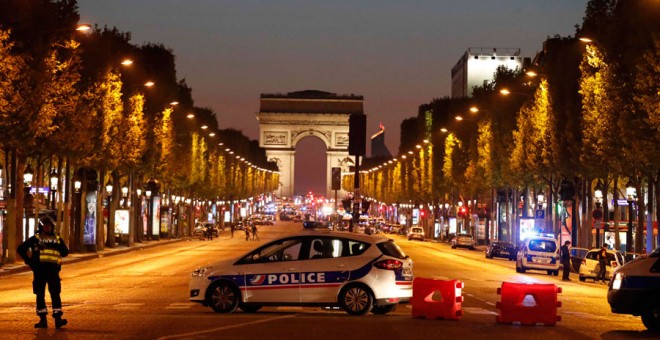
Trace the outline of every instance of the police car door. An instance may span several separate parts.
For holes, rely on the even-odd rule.
[[[245,265],[245,290],[246,302],[256,303],[263,302],[300,302],[300,288],[299,284],[301,239],[297,238],[287,238],[280,240],[274,241],[259,248],[249,255],[252,259],[252,263]]]
[[[308,243],[309,255],[307,260],[302,261],[301,270],[301,294],[303,303],[333,302],[337,302],[337,292],[340,286],[348,279],[351,267],[342,256],[344,244],[344,240],[337,238],[326,236],[316,236],[307,239]]]

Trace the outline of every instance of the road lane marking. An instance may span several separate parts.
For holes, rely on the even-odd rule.
[[[197,303],[189,302],[185,302],[181,303],[172,303],[164,309],[189,309],[196,305],[197,305]]]
[[[474,307],[463,307],[462,310],[467,313],[472,314],[491,315],[497,315],[497,313],[492,311],[487,310],[482,308]]]
[[[183,338],[210,333],[224,330],[236,328],[275,321],[287,318],[291,318],[297,316],[294,314],[288,315],[266,319],[264,319],[242,323],[220,327],[204,330],[194,332],[184,333],[176,335],[172,335],[158,338],[163,340],[168,339],[174,339]]]
[[[145,305],[145,303],[122,303],[115,305],[111,308],[116,309],[120,309],[124,310],[133,309],[137,309]]]
[[[490,305],[495,306],[496,304],[492,302],[485,301],[485,303]]]

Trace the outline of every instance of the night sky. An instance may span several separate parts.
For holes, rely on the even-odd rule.
[[[220,128],[236,128],[252,139],[258,139],[258,124],[254,115],[259,109],[260,93],[282,93],[310,89],[364,96],[369,136],[377,131],[380,121],[386,126],[386,145],[396,155],[399,143],[399,127],[402,120],[416,115],[418,106],[440,97],[449,96],[451,87],[450,70],[469,47],[505,47],[520,48],[524,57],[533,57],[548,36],[575,34],[575,25],[581,23],[588,0],[348,0],[271,0],[267,1],[243,0],[228,1],[208,0],[78,0],[81,23],[112,27],[131,33],[133,44],[161,43],[174,51],[179,79],[184,79],[192,89],[195,106],[212,108],[216,112]],[[325,155],[320,141],[306,138],[297,149],[296,191],[322,191],[325,185]],[[306,166],[299,167],[302,157]]]

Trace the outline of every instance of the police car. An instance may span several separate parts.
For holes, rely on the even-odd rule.
[[[222,261],[198,268],[192,272],[190,284],[190,301],[201,303],[219,313],[232,313],[238,308],[246,312],[255,312],[263,306],[282,305],[340,307],[353,316],[369,313],[384,314],[394,310],[397,303],[407,301],[412,297],[413,262],[398,246],[393,240],[382,237],[330,231],[304,231],[268,243],[235,259]]]
[[[646,257],[640,257],[626,264],[614,271],[613,278],[610,283],[608,293],[608,302],[613,313],[624,314],[631,314],[636,316],[640,316],[644,325],[649,331],[656,332],[660,332],[660,248],[658,248]]]
[[[548,275],[553,275],[557,276],[559,272],[559,248],[557,240],[552,235],[538,235],[525,238],[522,242],[522,246],[517,253],[516,264],[516,272],[523,273],[530,269],[546,271]]]

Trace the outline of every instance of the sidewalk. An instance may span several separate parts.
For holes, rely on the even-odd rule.
[[[111,248],[106,248],[97,252],[79,253],[71,253],[66,257],[62,259],[62,265],[74,263],[109,256],[117,255],[127,253],[132,251],[155,247],[157,246],[190,239],[188,237],[182,237],[184,238],[172,239],[167,239],[156,241],[144,241],[140,243],[134,243],[130,248],[124,245]],[[21,261],[19,257],[15,263],[8,263],[0,266],[0,277],[13,274],[30,271],[29,267]]]

